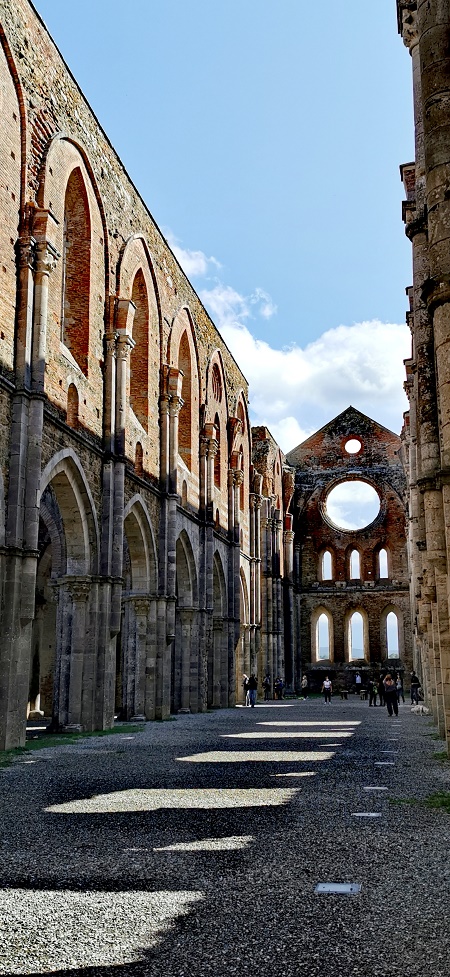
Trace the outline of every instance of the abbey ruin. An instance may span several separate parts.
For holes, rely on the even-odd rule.
[[[243,701],[242,674],[281,676],[290,692],[298,691],[304,673],[315,688],[326,668],[347,688],[358,668],[365,678],[389,664],[407,676],[413,664],[420,671],[441,730],[449,731],[450,709],[447,544],[450,522],[448,503],[447,321],[450,314],[448,62],[441,55],[450,34],[450,15],[444,2],[398,2],[399,26],[413,58],[417,145],[415,162],[403,167],[406,230],[413,243],[414,285],[409,291],[413,352],[407,364],[407,386],[411,406],[401,438],[351,407],[285,456],[266,427],[250,428],[246,379],[181,268],[29,0],[2,0],[0,32],[1,199],[0,392],[3,422],[0,432],[0,750],[24,744],[27,716],[45,716],[57,731],[108,729],[115,719],[159,720],[174,712],[226,707]],[[356,481],[372,487],[378,503],[373,519],[359,529],[337,524],[327,510],[328,496],[337,485]]]

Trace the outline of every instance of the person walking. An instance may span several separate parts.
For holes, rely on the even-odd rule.
[[[264,692],[264,701],[269,701],[270,699],[271,684],[270,679],[270,675],[267,673],[264,678],[262,684]]]
[[[419,700],[419,696],[420,680],[413,669],[410,676],[410,684],[411,704],[418,704]]]
[[[303,698],[306,699],[308,698],[308,679],[305,673],[302,678],[301,685],[301,689]]]
[[[254,708],[256,703],[257,691],[258,682],[253,672],[249,679],[248,684],[248,691],[249,701],[250,707]]]
[[[393,713],[398,717],[398,703],[396,683],[390,674],[388,673],[384,680],[384,696],[389,716],[392,717]]]
[[[322,691],[324,695],[324,704],[331,704],[332,686],[331,681],[327,675],[323,683],[322,687]]]

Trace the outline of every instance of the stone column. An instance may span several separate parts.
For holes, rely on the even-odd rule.
[[[135,619],[135,645],[134,668],[134,697],[133,708],[131,717],[133,721],[144,721],[146,717],[145,711],[146,687],[147,643],[149,612],[149,599],[141,596],[135,596],[131,598],[134,609]]]
[[[293,588],[293,551],[295,534],[292,530],[292,516],[285,516],[285,526],[290,527],[285,529],[284,534],[284,613],[285,653],[286,683],[287,687],[294,691],[296,684],[294,653],[294,611]]]

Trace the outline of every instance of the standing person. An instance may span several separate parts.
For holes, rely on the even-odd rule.
[[[301,685],[302,695],[304,699],[308,699],[308,679],[305,673],[302,678]]]
[[[369,706],[376,706],[376,701],[378,692],[377,683],[372,679],[370,679],[368,684],[369,702]]]
[[[383,676],[381,673],[378,680],[378,692],[380,699],[380,706],[381,706],[385,705],[384,686]]]
[[[323,683],[322,687],[322,691],[324,695],[324,703],[327,704],[327,702],[331,705],[332,685],[331,681],[327,675]]]
[[[249,701],[250,707],[254,708],[256,703],[257,692],[257,688],[258,682],[253,672],[249,679],[248,684],[248,691]]]
[[[400,699],[402,699],[402,702],[405,703],[405,701],[402,680],[400,674],[397,675],[396,686],[398,703],[400,703]]]
[[[357,672],[355,676],[356,693],[359,694],[361,693],[362,681],[361,676],[359,672]]]
[[[398,703],[396,683],[390,674],[388,673],[384,680],[384,696],[389,716],[391,717],[393,713],[398,717]]]
[[[410,676],[411,703],[412,704],[418,704],[419,700],[419,696],[418,693],[420,685],[420,680],[413,669]]]
[[[267,672],[263,680],[262,684],[264,692],[264,701],[269,701],[270,699],[270,688],[271,686],[270,677],[268,673]]]
[[[275,694],[277,699],[280,700],[283,698],[283,682],[281,678],[278,675],[275,681]]]
[[[244,693],[244,705],[247,706],[250,704],[249,701],[249,680],[248,676],[244,673],[243,676],[243,680],[242,684]]]

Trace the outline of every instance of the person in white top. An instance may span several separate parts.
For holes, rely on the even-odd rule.
[[[323,683],[322,687],[322,691],[324,695],[324,700],[325,704],[329,703],[330,705],[331,701],[332,689],[332,684],[327,674]]]

